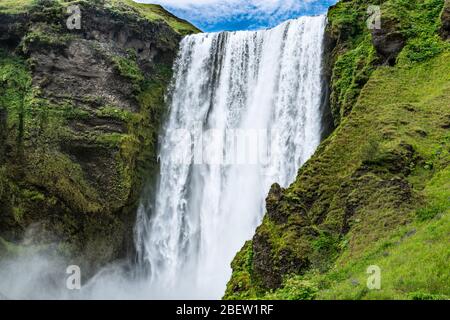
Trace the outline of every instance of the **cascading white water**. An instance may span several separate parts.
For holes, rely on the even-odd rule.
[[[285,187],[292,183],[300,166],[311,156],[320,142],[322,87],[321,70],[325,17],[318,16],[289,21],[273,29],[264,31],[202,34],[188,36],[182,41],[179,55],[175,65],[175,73],[170,95],[170,113],[161,142],[160,158],[161,168],[156,198],[151,205],[141,205],[136,226],[136,242],[141,270],[148,270],[152,289],[157,298],[221,298],[231,274],[230,264],[235,254],[254,233],[264,214],[265,198],[272,183],[276,182]]]

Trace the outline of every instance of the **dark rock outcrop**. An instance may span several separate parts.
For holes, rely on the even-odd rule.
[[[372,38],[373,44],[379,55],[382,59],[381,63],[385,64],[394,65],[397,57],[405,45],[405,39],[401,32],[397,31],[395,27],[395,23],[390,23],[387,21],[383,21],[381,29],[374,29],[372,32]]]

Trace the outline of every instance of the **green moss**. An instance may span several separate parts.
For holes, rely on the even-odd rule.
[[[144,77],[135,60],[135,59],[130,58],[126,58],[118,56],[114,56],[111,58],[120,75],[129,79],[133,81],[133,83],[137,86],[141,85],[140,84],[144,79]]]
[[[24,52],[28,52],[29,48],[35,44],[37,44],[42,47],[62,47],[72,40],[76,38],[76,36],[71,34],[63,33],[60,26],[51,25],[44,23],[37,23],[33,25],[33,26],[23,39],[21,45]]]
[[[31,184],[43,186],[47,190],[61,198],[75,210],[81,212],[97,212],[101,210],[103,206],[99,201],[99,196],[95,189],[86,181],[83,171],[79,165],[73,162],[66,156],[62,154],[46,152],[45,154],[38,151],[29,154],[29,165],[35,169],[27,174],[27,179]]]
[[[39,186],[51,194],[56,195],[77,212],[90,213],[104,211],[119,207],[138,194],[146,178],[152,174],[150,167],[156,168],[156,144],[164,106],[163,95],[170,77],[170,67],[160,66],[151,79],[144,81],[144,77],[135,62],[121,57],[116,60],[119,70],[122,74],[136,81],[136,98],[140,106],[138,114],[111,106],[101,107],[94,112],[73,105],[70,99],[60,101],[58,105],[54,105],[47,100],[40,98],[39,91],[30,88],[30,79],[25,60],[5,56],[1,60],[0,78],[6,91],[1,96],[1,104],[8,114],[9,136],[21,141],[20,145],[12,143],[18,150],[23,149],[23,163],[16,169],[26,176],[20,179],[25,185],[29,184]],[[59,150],[60,143],[66,143],[72,141],[84,145],[91,145],[111,151],[117,150],[112,157],[116,167],[110,168],[112,177],[116,180],[110,182],[108,195],[99,195],[94,184],[88,178],[84,168]],[[129,133],[100,133],[96,131],[73,132],[68,125],[71,121],[88,120],[94,116],[123,121]],[[14,210],[17,221],[21,221],[25,209],[17,205]],[[1,191],[5,189],[3,182],[8,180],[2,179]],[[26,196],[21,198],[30,198],[28,202],[39,202]],[[137,194],[130,195],[130,191]],[[17,164],[9,164],[10,167]]]
[[[281,288],[275,291],[269,293],[262,297],[261,298],[265,300],[312,300],[316,299],[317,293],[319,291],[316,285],[312,282],[304,279],[300,276],[294,276],[292,277],[288,277],[284,282]]]
[[[118,107],[110,106],[104,106],[96,110],[96,116],[102,118],[107,118],[114,119],[126,122],[131,122],[133,119],[135,115],[131,112]]]
[[[127,14],[138,15],[151,21],[161,21],[165,23],[177,33],[184,35],[201,32],[200,30],[187,21],[180,19],[167,11],[160,5],[140,3],[130,0],[104,0],[88,1],[84,0],[74,1],[52,0],[3,0],[0,4],[0,13],[7,14],[23,14],[34,10],[37,14],[45,15],[54,14],[57,10],[58,14],[63,14],[66,7],[70,5],[84,2],[98,5],[102,5],[112,10]]]
[[[200,32],[200,30],[194,26],[192,24],[173,15],[164,9],[162,6],[153,4],[139,3],[132,0],[111,0],[112,6],[121,10],[126,10],[131,11],[136,10],[140,13],[145,17],[151,21],[156,21],[160,20],[165,22],[172,28],[177,32],[183,35],[191,34]]]
[[[3,200],[10,203],[14,198],[20,199],[25,203],[38,203],[43,201],[47,198],[43,193],[29,188],[29,186],[39,186],[45,190],[53,193],[77,210],[84,212],[95,212],[101,207],[96,198],[96,193],[86,181],[83,172],[79,166],[56,149],[51,149],[51,143],[58,143],[58,138],[64,128],[63,124],[66,118],[80,117],[80,111],[70,106],[65,107],[57,106],[53,107],[43,100],[34,95],[38,93],[31,88],[31,78],[25,62],[19,58],[6,56],[4,52],[0,60],[0,105],[6,110],[8,115],[7,144],[13,147],[19,157],[13,157],[7,165],[12,178],[24,185],[16,185],[13,198]],[[23,205],[11,203],[13,210],[13,214],[18,222],[22,220],[25,211]],[[11,179],[3,176],[2,184]],[[2,190],[6,190],[3,185]]]
[[[7,56],[4,52],[0,51],[0,110],[4,110],[8,116],[7,119],[7,127],[10,128],[15,127],[16,150],[15,151],[18,158],[21,159],[23,155],[26,116],[28,112],[27,106],[31,98],[30,92],[31,90],[31,77],[27,68],[22,60],[17,58]]]
[[[227,289],[225,294],[224,299],[229,300],[256,299],[256,295],[255,288],[252,284],[252,263],[253,255],[252,242],[248,241],[237,255],[232,263],[233,273],[232,278],[227,285]]]
[[[367,9],[369,5],[381,5],[382,28],[391,32],[398,32],[405,38],[406,46],[398,58],[398,63],[405,65],[412,63],[425,61],[445,51],[448,45],[437,36],[440,25],[440,16],[443,6],[444,0],[426,0],[422,1],[398,0],[380,0],[376,1],[356,0],[353,1],[341,1],[329,10],[328,17],[329,22],[327,31],[337,43],[332,56],[332,88],[330,102],[334,120],[337,127],[343,117],[347,116],[356,102],[360,92],[379,62],[371,43],[372,39],[371,31],[367,28],[366,24],[368,17]]]
[[[376,60],[376,54],[374,49],[370,43],[370,37],[367,35],[365,41],[361,42],[355,49],[349,51],[344,54],[340,55],[337,59],[333,69],[332,82],[332,93],[330,99],[332,107],[333,117],[336,120],[334,125],[338,125],[340,120],[349,114],[358,97],[362,86],[366,83],[374,69],[373,65]]]
[[[450,47],[447,43],[443,42],[437,34],[432,36],[427,36],[415,38],[411,39],[407,44],[405,48],[401,54],[398,59],[400,64],[407,65],[411,63],[420,62],[426,61],[442,53],[445,49]]]
[[[13,14],[24,13],[28,11],[35,0],[3,0],[0,4],[0,13],[11,14]]]
[[[76,107],[69,103],[68,103],[63,106],[62,105],[61,112],[63,113],[63,117],[68,120],[80,120],[87,119],[91,117],[91,113],[87,111],[80,108]],[[43,116],[48,117],[48,112],[46,115],[45,112],[44,114],[45,110]],[[44,121],[49,119],[47,118],[48,119],[43,119]]]
[[[423,191],[425,197],[431,202],[439,202],[443,209],[430,220],[414,222],[406,226],[401,226],[389,236],[374,242],[369,242],[360,255],[356,256],[349,250],[345,250],[340,256],[331,270],[326,273],[322,273],[312,270],[302,276],[289,276],[285,279],[283,287],[276,291],[267,293],[259,298],[264,299],[304,299],[294,295],[304,293],[304,282],[312,289],[315,299],[399,299],[428,300],[446,300],[450,298],[450,292],[448,286],[450,279],[450,272],[447,261],[450,257],[448,246],[450,226],[450,167],[447,166],[427,182],[427,186]],[[381,290],[369,290],[366,285],[369,276],[366,272],[367,268],[374,265],[379,266],[381,270]]]
[[[8,186],[8,182],[6,172],[7,168],[4,166],[0,166],[0,199],[1,199],[6,195]]]
[[[122,141],[121,150],[122,156],[129,165],[129,174],[131,180],[136,181],[137,190],[141,189],[142,185],[152,177],[156,176],[158,168],[157,161],[157,149],[158,137],[163,119],[166,110],[165,106],[164,95],[172,75],[172,71],[170,66],[161,64],[156,66],[153,75],[142,83],[140,91],[137,95],[137,99],[139,104],[139,113],[134,115],[129,123],[129,131],[130,135]]]
[[[121,255],[130,235],[136,208],[144,183],[154,177],[158,168],[156,150],[158,135],[165,111],[164,94],[171,77],[171,60],[179,38],[170,29],[182,34],[198,32],[195,27],[171,15],[159,6],[139,4],[129,1],[77,1],[38,0],[26,2],[16,2],[5,9],[4,0],[0,5],[0,14],[27,13],[27,17],[8,17],[17,20],[17,30],[25,33],[16,51],[0,52],[0,214],[2,221],[2,233],[8,240],[20,238],[32,224],[39,230],[35,242],[45,244],[60,241],[60,253],[76,259],[88,270],[92,270],[90,263],[103,264]],[[95,57],[133,85],[132,95],[123,98],[132,104],[128,109],[99,97],[72,95],[70,88],[63,93],[53,92],[47,84],[53,80],[51,74],[32,82],[32,70],[40,71],[40,54],[46,50],[62,56],[72,40],[83,35],[70,32],[65,28],[66,6],[79,3],[83,13],[102,11],[135,27],[148,20],[154,22],[159,43],[166,48],[168,56],[155,61],[141,70],[135,50],[123,48],[111,51],[91,40],[86,42]],[[117,91],[120,100],[122,93]]]

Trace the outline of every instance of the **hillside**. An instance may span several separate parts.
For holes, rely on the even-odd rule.
[[[149,21],[163,21],[169,25],[174,30],[178,33],[184,35],[192,33],[199,32],[200,30],[188,22],[173,15],[167,11],[160,5],[139,3],[132,0],[97,0],[92,2],[105,7],[116,11],[133,13],[137,13]],[[39,1],[33,0],[3,0],[0,4],[0,13],[9,14],[15,14],[26,13],[33,9],[33,6]],[[64,6],[75,5],[83,1],[69,1],[57,0],[57,2]]]

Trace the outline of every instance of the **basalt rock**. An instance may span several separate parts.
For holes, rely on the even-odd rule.
[[[391,65],[395,64],[396,59],[398,55],[401,51],[405,45],[405,39],[401,32],[397,30],[397,22],[392,20],[382,20],[381,23],[380,28],[376,28],[372,30],[372,41],[375,48],[378,54],[382,58],[381,63]]]

